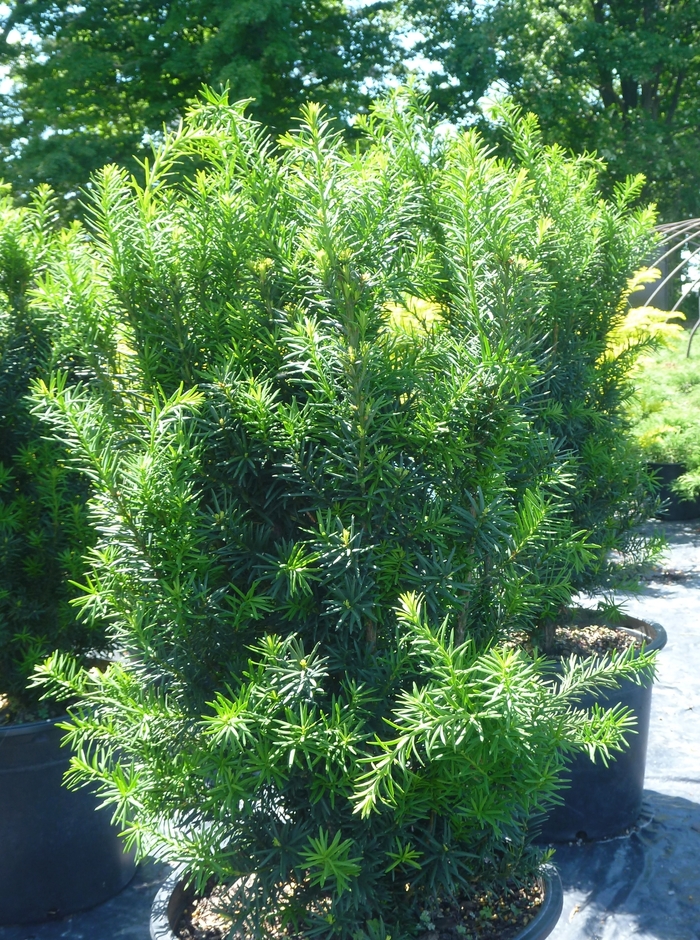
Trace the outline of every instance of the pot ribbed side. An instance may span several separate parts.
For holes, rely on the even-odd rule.
[[[537,840],[540,844],[572,842],[576,840],[593,841],[613,837],[623,833],[635,825],[641,813],[653,683],[639,684],[631,680],[624,680],[618,688],[582,697],[580,707],[589,708],[596,704],[606,708],[620,705],[630,708],[635,714],[637,722],[634,733],[628,736],[628,747],[606,766],[598,759],[594,764],[586,754],[578,754],[570,762],[567,770],[568,788],[562,791],[563,804],[554,807],[546,817],[533,821],[539,829]],[[624,629],[646,637],[646,650],[661,650],[667,642],[666,631],[661,625],[627,616]]]
[[[125,852],[107,811],[95,812],[100,801],[87,790],[71,792],[62,785],[63,775],[68,768],[70,753],[60,745],[63,732],[57,727],[59,719],[7,726],[0,729],[0,892],[0,925],[32,923],[58,918],[98,905],[125,887],[136,872],[133,856]]]

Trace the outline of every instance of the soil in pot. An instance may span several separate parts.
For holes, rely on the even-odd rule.
[[[422,913],[418,926],[418,936],[424,936],[426,940],[497,940],[511,940],[539,914],[543,898],[542,883],[535,882],[529,886],[520,887],[513,885],[501,896],[489,891],[479,891],[467,900],[455,901],[441,900],[436,911]],[[227,919],[216,911],[224,900],[215,890],[209,898],[195,900],[185,910],[176,927],[177,940],[224,940],[228,936]],[[290,936],[280,933],[280,938]]]
[[[628,736],[628,747],[606,766],[598,759],[594,764],[586,754],[580,754],[571,760],[568,769],[568,789],[562,791],[563,804],[553,808],[547,817],[533,820],[533,826],[540,831],[537,840],[541,843],[560,843],[581,840],[595,840],[612,837],[630,830],[636,823],[642,808],[644,777],[651,705],[652,683],[640,684],[626,679],[618,689],[587,695],[581,702],[582,707],[591,707],[596,703],[607,708],[619,704],[632,709],[637,719],[635,733]],[[555,628],[553,654],[566,657],[573,653],[584,656],[644,645],[647,650],[660,650],[666,643],[666,634],[661,626],[626,616],[618,626],[596,622],[596,616],[581,612],[575,622]]]
[[[125,852],[107,811],[96,811],[100,801],[86,789],[71,793],[61,783],[69,762],[69,751],[59,745],[63,734],[53,720],[7,725],[0,729],[0,925],[31,923],[57,918],[100,904],[121,890],[133,877],[135,867],[132,855]]]
[[[476,890],[467,901],[442,900],[435,910],[423,911],[415,928],[418,940],[544,940],[554,928],[561,913],[563,898],[561,884],[556,870],[548,864],[541,875],[526,886],[510,884],[501,895],[488,890]],[[227,940],[229,921],[217,911],[226,904],[226,892],[215,888],[206,898],[198,899],[174,877],[161,890],[155,901],[151,927],[151,940]],[[303,940],[288,933],[279,932],[279,940]]]

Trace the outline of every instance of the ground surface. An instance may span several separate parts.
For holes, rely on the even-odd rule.
[[[628,837],[602,843],[559,847],[555,858],[565,889],[563,914],[550,940],[700,940],[700,522],[664,524],[671,550],[665,564],[669,574],[652,579],[642,596],[628,601],[628,613],[664,624],[670,639],[660,658],[659,674],[653,698],[646,782],[646,811],[654,816],[650,823]],[[61,921],[28,927],[0,927],[0,940],[147,940],[150,903],[167,870],[161,866],[142,866],[133,882],[116,898],[94,910]]]
[[[0,927],[0,940],[149,940],[149,922],[151,905],[157,889],[167,876],[170,869],[162,865],[148,864],[140,867],[131,883],[116,897],[97,908],[57,921],[20,927]]]

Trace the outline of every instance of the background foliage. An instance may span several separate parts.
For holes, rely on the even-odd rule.
[[[0,200],[0,692],[4,703],[3,719],[30,720],[47,714],[48,703],[39,704],[37,691],[26,688],[34,667],[54,650],[68,650],[78,656],[105,649],[106,642],[103,627],[98,620],[88,624],[79,620],[70,600],[79,592],[70,582],[85,578],[83,556],[95,538],[87,518],[88,482],[72,469],[64,446],[48,441],[26,398],[32,382],[51,368],[51,331],[29,304],[29,293],[43,272],[55,233],[55,205],[49,191],[39,189],[29,207],[16,209],[6,189]]]
[[[700,104],[700,4],[695,0],[579,0],[563,3],[546,0],[500,0],[484,3],[456,3],[446,0],[407,4],[409,14],[426,36],[419,49],[439,67],[428,79],[441,112],[457,120],[479,115],[479,98],[490,90],[508,94],[519,106],[538,114],[545,139],[578,152],[595,151],[607,161],[607,190],[630,174],[644,173],[648,180],[645,196],[658,202],[664,220],[700,215],[700,168],[695,140]]]
[[[697,350],[693,350],[690,358],[686,358],[687,338],[680,336],[653,357],[645,357],[635,375],[635,382],[638,392],[630,407],[634,432],[650,461],[662,464],[673,463],[680,464],[687,470],[674,484],[674,489],[688,499],[696,497],[700,492],[700,372]]]
[[[15,87],[1,99],[0,128],[4,175],[23,191],[45,181],[63,195],[85,185],[92,171],[110,161],[138,169],[132,156],[150,153],[148,138],[177,123],[203,84],[228,85],[234,98],[254,97],[253,114],[273,130],[285,131],[304,99],[320,99],[340,121],[370,102],[362,83],[385,71],[397,51],[392,49],[381,2],[351,10],[340,0],[239,0],[235,3],[192,0],[121,2],[22,2],[11,2],[0,36],[0,60],[11,70]],[[7,40],[28,37],[25,43]]]
[[[643,195],[658,202],[664,220],[700,215],[700,166],[695,139],[700,107],[699,0],[577,0],[563,4],[552,0],[465,0],[395,0],[346,4],[339,0],[247,0],[233,4],[195,0],[83,3],[10,0],[0,36],[0,62],[15,80],[0,99],[0,146],[4,174],[22,192],[47,181],[60,193],[74,193],[101,164],[115,161],[135,170],[132,155],[148,152],[148,141],[179,120],[202,84],[229,84],[233,98],[254,97],[252,114],[275,131],[288,130],[303,100],[320,100],[351,136],[351,116],[368,109],[369,93],[413,69],[427,85],[442,117],[458,122],[477,122],[491,140],[504,141],[483,111],[483,97],[508,95],[523,108],[537,113],[545,140],[580,152],[596,150],[608,163],[603,182],[608,193],[629,174],[645,173],[648,183]]]

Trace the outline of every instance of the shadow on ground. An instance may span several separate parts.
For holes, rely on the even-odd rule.
[[[645,803],[654,816],[650,824],[626,837],[601,842],[558,847],[554,860],[560,872],[565,892],[564,911],[551,940],[622,940],[648,938],[659,940],[700,940],[700,806],[686,799],[653,791],[645,791]]]
[[[88,911],[78,913],[61,920],[33,925],[0,927],[0,940],[148,940],[150,912],[154,895],[171,870],[168,866],[154,862],[148,862],[139,866],[133,880],[120,894],[100,906]]]
[[[661,519],[650,523],[642,527],[642,531],[654,532],[662,530],[669,545],[674,546],[700,545],[700,519],[682,522],[671,522]]]

